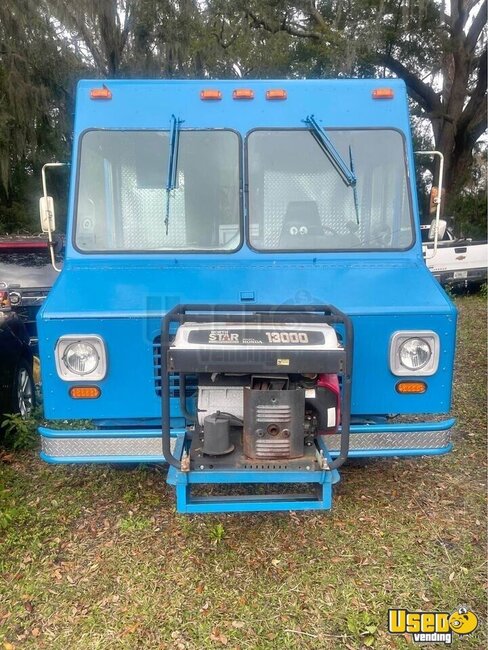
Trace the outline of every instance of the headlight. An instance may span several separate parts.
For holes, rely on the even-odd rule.
[[[63,379],[69,381],[95,381],[103,379],[106,375],[107,365],[105,346],[103,341],[99,336],[93,335],[70,335],[61,337],[58,341],[56,347],[56,365],[59,376]]]
[[[400,345],[399,352],[400,363],[407,369],[416,371],[422,369],[428,362],[432,356],[432,352],[428,343],[424,339],[416,338],[409,338]]]
[[[420,375],[425,376],[433,375],[437,370],[439,361],[440,349],[440,344],[438,335],[432,331],[402,331],[393,333],[390,345],[390,366],[392,373],[398,376]]]
[[[63,361],[68,369],[69,370],[79,375],[86,375],[94,372],[98,366],[99,362],[99,356],[94,346],[89,343],[83,342],[69,344],[63,355]]]

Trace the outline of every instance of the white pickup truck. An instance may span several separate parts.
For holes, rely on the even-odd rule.
[[[445,222],[440,221],[439,226],[438,250],[434,253],[433,230],[431,225],[421,225],[424,258],[429,269],[442,285],[449,285],[473,283],[480,284],[487,281],[488,246],[486,241],[474,241],[470,239],[462,239],[456,238],[450,229],[446,228]]]

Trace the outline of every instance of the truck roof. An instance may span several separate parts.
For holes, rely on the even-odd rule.
[[[172,113],[184,121],[182,128],[233,128],[242,132],[261,127],[302,128],[304,119],[312,113],[326,128],[368,128],[391,127],[409,133],[409,123],[406,87],[403,81],[395,79],[275,80],[119,80],[82,80],[78,83],[75,128],[76,134],[91,128],[120,128],[167,129]],[[267,100],[266,91],[271,89],[284,89],[287,96],[285,100]],[[110,89],[111,99],[91,99],[90,90],[104,88]],[[233,99],[233,90],[244,88],[252,90],[255,96],[251,99]],[[373,99],[373,89],[388,88],[393,91],[393,97],[388,99]],[[220,90],[220,100],[201,100],[200,92],[207,89]]]

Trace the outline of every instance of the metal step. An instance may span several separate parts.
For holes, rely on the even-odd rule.
[[[167,482],[175,487],[177,512],[186,514],[264,512],[311,510],[330,510],[332,505],[332,485],[339,481],[339,473],[316,463],[314,467],[295,469],[292,464],[288,469],[249,469],[241,466],[227,469],[215,468],[192,469],[183,471],[171,466],[168,471]],[[174,453],[175,457],[181,459],[187,442],[183,433],[177,439]],[[272,491],[256,494],[251,491],[256,485],[273,487]],[[322,450],[326,464],[331,460],[325,445]],[[212,489],[225,490],[226,494],[212,494]],[[209,490],[210,494],[198,493],[203,489]],[[286,492],[286,486],[291,487],[290,491]],[[232,489],[242,493],[232,493]],[[297,492],[297,484],[301,488]],[[277,487],[279,492],[274,492]]]

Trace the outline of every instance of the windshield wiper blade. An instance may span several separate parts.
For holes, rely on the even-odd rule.
[[[352,170],[348,166],[318,123],[313,115],[309,115],[304,121],[310,128],[324,152],[327,156],[346,186],[350,187],[354,187],[357,181],[356,176]]]
[[[169,152],[168,167],[166,187],[166,214],[164,222],[166,230],[166,235],[168,235],[169,227],[169,216],[171,191],[177,187],[177,168],[178,162],[179,140],[180,126],[183,121],[179,119],[173,114],[171,118]]]
[[[359,203],[357,189],[357,184],[356,181],[352,187],[353,191],[353,197],[357,224],[359,225],[360,221],[359,212]],[[349,145],[349,152],[350,170],[355,177],[355,172],[353,158],[351,145]]]

